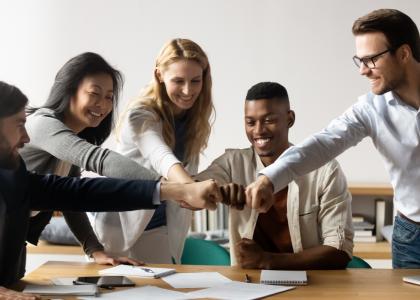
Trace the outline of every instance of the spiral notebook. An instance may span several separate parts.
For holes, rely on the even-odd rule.
[[[264,284],[277,285],[307,285],[307,276],[306,271],[300,271],[268,270],[261,270],[260,283]]]

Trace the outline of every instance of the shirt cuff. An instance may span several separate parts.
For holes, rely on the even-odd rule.
[[[153,198],[152,203],[155,205],[159,205],[161,204],[160,193],[161,182],[159,180],[156,184],[155,189],[153,194]]]
[[[288,184],[289,182],[293,180],[287,171],[287,167],[283,165],[280,161],[277,161],[262,170],[257,174],[257,176],[261,175],[265,175],[270,180],[273,185],[274,191],[272,192],[276,193],[281,190],[285,188]]]

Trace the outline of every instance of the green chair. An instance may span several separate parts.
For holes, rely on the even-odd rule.
[[[193,238],[187,238],[185,242],[183,253],[181,259],[181,264],[196,265],[230,265],[230,256],[228,251],[216,243],[211,241],[201,239]]]
[[[361,258],[356,256],[353,256],[352,260],[348,263],[347,268],[366,268],[371,269],[372,267],[365,261]]]

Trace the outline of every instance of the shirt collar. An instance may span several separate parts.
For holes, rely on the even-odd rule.
[[[389,105],[398,105],[406,107],[410,109],[410,110],[419,111],[420,113],[420,109],[418,110],[417,110],[413,107],[412,106],[407,104],[403,101],[401,99],[397,94],[392,91],[390,91],[382,95],[384,96],[386,100]]]
[[[382,95],[386,99],[387,103],[391,105],[392,104],[398,104],[400,101],[399,97],[394,93],[391,91],[388,92]]]

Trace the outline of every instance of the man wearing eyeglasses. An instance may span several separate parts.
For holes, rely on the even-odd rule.
[[[331,122],[327,128],[286,151],[271,165],[261,171],[257,180],[246,188],[247,205],[266,212],[273,203],[273,194],[287,186],[288,183],[296,178],[320,167],[349,148],[356,145],[364,138],[369,136],[384,159],[394,191],[394,202],[398,213],[395,219],[392,246],[393,268],[420,268],[420,88],[420,40],[418,28],[411,18],[398,10],[380,9],[358,19],[354,22],[352,30],[355,37],[356,53],[353,59],[361,74],[367,77],[371,84],[371,92],[360,97],[358,101],[342,115]]]

